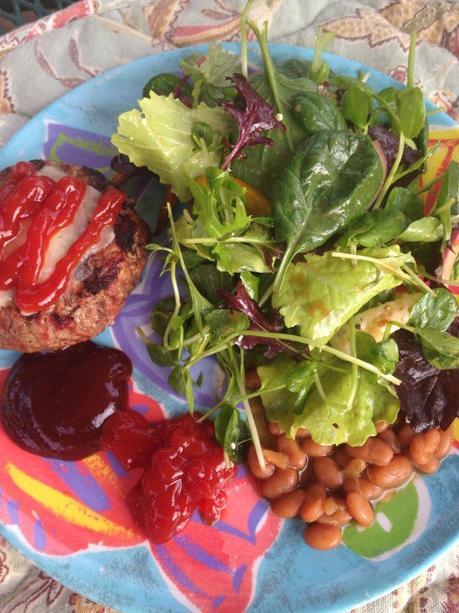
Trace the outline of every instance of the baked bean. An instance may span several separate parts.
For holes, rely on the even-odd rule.
[[[450,450],[452,443],[452,431],[450,427],[447,431],[439,430],[440,436],[440,440],[437,448],[435,452],[435,457],[441,459],[447,456]]]
[[[388,424],[386,421],[382,420],[379,421],[375,423],[375,428],[378,434],[379,434],[386,431],[388,428]]]
[[[300,446],[298,442],[294,439],[288,439],[285,435],[281,435],[276,442],[278,451],[287,455],[289,459],[291,465],[298,470],[304,468],[307,460],[307,456]]]
[[[404,424],[400,429],[397,434],[398,439],[402,447],[408,446],[410,442],[414,435],[414,432],[409,424]]]
[[[419,471],[424,473],[425,474],[432,474],[438,471],[438,470],[440,466],[440,462],[438,458],[433,457],[429,462],[423,465],[416,465],[416,467]]]
[[[248,466],[251,473],[256,477],[260,479],[266,479],[273,474],[275,469],[274,465],[268,462],[265,463],[265,469],[262,469],[258,461],[255,449],[252,444],[249,449],[248,456]],[[264,453],[264,455],[266,461],[266,457]]]
[[[381,496],[383,492],[382,488],[376,485],[368,480],[364,478],[360,478],[359,483],[360,492],[366,499],[371,500],[377,499]]]
[[[312,467],[317,480],[320,483],[329,489],[334,490],[338,489],[342,485],[343,479],[343,475],[335,461],[330,457],[318,457],[313,459],[312,463]]]
[[[345,509],[338,509],[332,514],[328,515],[324,514],[317,520],[317,523],[330,525],[341,526],[348,524],[352,518],[351,514]]]
[[[346,453],[352,458],[357,458],[366,460],[368,455],[369,451],[368,441],[371,439],[369,439],[363,446],[353,447],[347,444],[345,446]]]
[[[283,495],[272,502],[271,507],[272,511],[278,516],[284,518],[292,518],[298,515],[300,508],[305,500],[306,494],[305,490],[300,489],[296,489]]]
[[[305,491],[305,499],[299,511],[299,515],[306,523],[312,523],[324,514],[324,503],[326,499],[326,491],[324,487],[318,484],[315,484],[308,487]]]
[[[333,497],[327,497],[324,504],[324,513],[327,515],[331,515],[336,511],[338,510],[338,505],[336,501]]]
[[[335,460],[341,468],[343,468],[348,464],[351,459],[351,457],[346,453],[345,446],[341,446],[336,449],[336,450],[333,456]]]
[[[367,472],[368,477],[372,483],[384,489],[396,488],[405,483],[413,475],[413,467],[407,458],[402,455],[395,455],[391,461],[387,466],[383,466],[373,465],[368,467]]]
[[[358,458],[354,458],[344,467],[344,473],[347,475],[358,475],[364,471],[367,465],[365,460]]]
[[[275,472],[262,483],[262,492],[265,497],[269,499],[277,498],[288,492],[292,491],[297,486],[298,480],[298,474],[296,470],[292,468],[288,468],[286,469],[276,469]]]
[[[364,445],[357,447],[352,447],[346,444],[346,451],[351,457],[365,460],[369,463],[379,465],[387,465],[391,460],[393,456],[393,451],[385,442],[376,438],[369,438]]]
[[[282,434],[283,433],[278,423],[272,422],[267,422],[267,428],[270,434],[276,437]]]
[[[354,520],[364,526],[370,526],[374,520],[374,511],[367,499],[360,494],[355,492],[347,494],[346,501],[347,507]]]
[[[416,465],[420,465],[427,464],[432,458],[437,448],[440,441],[440,433],[436,430],[431,430],[424,433],[416,434],[412,439],[409,445],[409,451],[412,458]]]
[[[267,462],[271,463],[273,465],[277,468],[281,469],[285,469],[290,467],[290,461],[287,455],[283,453],[278,452],[271,449],[264,449],[263,454]]]
[[[301,444],[304,452],[310,457],[320,457],[329,455],[333,451],[334,447],[333,445],[321,445],[315,442],[310,437],[304,439]]]
[[[383,441],[396,453],[400,453],[401,449],[401,445],[399,440],[395,432],[391,429],[387,429],[379,435],[379,439]]]
[[[346,494],[353,492],[360,492],[360,483],[361,479],[357,476],[353,474],[348,474],[344,473],[343,488]]]
[[[341,544],[341,530],[335,526],[329,525],[312,524],[306,528],[304,535],[305,542],[312,548],[320,550],[329,550]]]
[[[250,390],[256,390],[260,388],[261,386],[261,381],[256,369],[246,371],[245,376],[245,381],[246,387]]]

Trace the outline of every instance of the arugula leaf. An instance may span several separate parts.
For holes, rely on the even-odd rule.
[[[168,367],[173,366],[177,364],[177,352],[170,350],[163,345],[152,343],[154,342],[147,342],[146,345],[147,351],[152,362],[160,367]]]
[[[221,408],[215,421],[215,435],[217,440],[227,454],[230,460],[237,464],[245,462],[251,440],[251,436],[248,428],[240,413],[237,408],[226,402]]]
[[[211,108],[202,102],[197,108],[191,109],[171,95],[167,97],[151,92],[149,98],[144,98],[139,101],[140,111],[135,108],[118,116],[117,132],[112,136],[112,142],[119,152],[128,156],[129,160],[137,166],[146,166],[159,176],[161,183],[168,184],[181,201],[186,201],[190,194],[187,183],[187,177],[195,177],[201,175],[206,168],[219,165],[221,158],[221,140],[228,137],[231,129],[231,121],[221,109]],[[204,122],[212,128],[214,135],[214,142],[212,147],[197,148],[192,138],[193,126],[197,122]]]
[[[401,280],[389,271],[391,267],[395,273],[402,264],[412,261],[410,255],[401,254],[398,245],[393,247],[369,250],[363,250],[360,254],[381,259],[388,268],[384,269],[378,267],[373,262],[334,258],[329,252],[322,256],[314,255],[306,256],[305,261],[288,265],[285,276],[285,281],[280,289],[275,289],[272,300],[273,306],[279,309],[287,327],[299,326],[301,334],[310,340],[313,345],[319,346],[327,343],[338,330],[373,297],[385,290],[396,287],[401,284]]]
[[[300,148],[280,172],[273,190],[272,203],[275,233],[276,238],[287,243],[287,248],[276,277],[275,287],[279,289],[285,269],[296,254],[314,249],[342,230],[352,221],[360,216],[370,205],[380,190],[383,180],[383,171],[380,159],[368,137],[346,132],[322,132],[312,136],[304,146]]]
[[[206,56],[194,53],[180,61],[180,66],[185,75],[189,75],[193,80],[194,85],[192,93],[193,105],[197,106],[200,102],[204,102],[210,106],[215,106],[224,98],[228,97],[233,90],[229,84],[228,79],[236,72],[240,72],[240,65],[239,58],[235,55],[223,49],[222,46],[214,42],[210,42]]]
[[[358,368],[358,386],[352,404],[348,405],[354,383],[354,377],[351,365],[334,359],[326,365],[337,368],[339,372],[319,365],[318,378],[320,390],[316,387],[309,392],[301,412],[294,406],[298,395],[288,389],[263,393],[263,388],[275,387],[281,381],[288,380],[288,371],[295,367],[295,361],[282,355],[267,365],[258,367],[257,371],[262,383],[261,396],[268,420],[279,424],[289,437],[294,437],[300,427],[306,428],[317,443],[325,445],[347,443],[354,446],[362,445],[368,437],[376,434],[374,423],[382,418],[390,424],[395,420],[399,409],[399,402],[384,386],[379,384],[376,375]]]
[[[175,299],[172,297],[165,297],[155,304],[151,316],[151,324],[152,330],[161,336],[163,336],[169,321],[175,309]]]
[[[249,325],[249,318],[244,314],[238,311],[233,311],[226,309],[217,309],[207,314],[204,319],[206,325],[209,329],[211,342],[215,344],[219,343],[230,335],[241,333],[248,329]]]
[[[202,185],[192,179],[188,179],[188,185],[194,199],[193,212],[206,236],[212,238],[223,238],[229,234],[240,233],[247,229],[251,221],[251,217],[247,215],[245,205],[245,191],[231,178],[227,172],[214,168],[210,168],[205,171],[206,184]]]
[[[311,91],[298,94],[291,101],[292,114],[298,124],[306,135],[311,135],[318,132],[325,131],[339,131],[346,130],[346,125],[343,116],[334,100],[326,96]]]
[[[444,331],[451,325],[457,315],[458,309],[457,303],[454,296],[446,289],[440,288],[432,291],[435,293],[428,293],[421,297],[419,301],[414,305],[408,325],[418,328],[432,328],[437,330]]]

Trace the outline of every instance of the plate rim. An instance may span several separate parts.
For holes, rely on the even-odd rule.
[[[66,104],[68,99],[74,97],[77,90],[79,95],[87,89],[90,90],[108,78],[120,76],[133,65],[143,65],[166,56],[177,61],[183,56],[195,52],[201,53],[208,49],[208,44],[202,44],[172,49],[148,54],[103,72],[67,92],[52,102],[27,121],[5,144],[4,148],[15,147],[23,137],[22,133],[30,129],[32,124],[47,119],[52,109]],[[459,525],[456,534],[424,559],[420,564],[414,563],[412,567],[403,571],[403,578],[389,587],[374,588],[364,599],[353,599],[349,593],[331,606],[327,606],[327,611],[340,611],[357,606],[362,606],[384,595],[388,594],[402,585],[410,581],[428,568],[440,557],[455,547],[459,542]],[[404,85],[383,72],[366,64],[336,54],[328,53],[323,54],[325,58],[340,63],[346,64],[350,69],[367,71],[390,82],[399,89],[404,89]],[[279,51],[293,51],[305,55],[313,53],[313,49],[286,43],[276,43],[269,43],[275,57]],[[457,123],[443,111],[432,117],[442,120],[442,126],[451,128],[459,127]],[[21,552],[30,561],[30,554],[20,538],[13,546]],[[97,587],[94,583],[94,590],[85,590],[88,597],[97,602]],[[231,51],[237,51],[240,43],[222,43],[225,48]],[[8,525],[0,524],[0,533],[10,542],[8,535]],[[123,549],[149,547],[144,543],[138,545],[116,548]],[[437,108],[431,101],[425,98],[428,108]],[[182,606],[171,593],[171,597],[177,605],[177,609]],[[257,49],[256,43],[249,43],[250,49]],[[74,589],[69,582],[63,584],[70,589]],[[43,568],[44,572],[53,576],[48,569]],[[437,125],[430,117],[429,121],[433,126]],[[247,608],[252,609],[253,599]],[[40,568],[39,562],[31,561]],[[116,604],[108,605],[117,608]],[[81,591],[80,587],[75,591]],[[72,556],[79,554],[68,554]],[[61,579],[56,580],[62,583]]]

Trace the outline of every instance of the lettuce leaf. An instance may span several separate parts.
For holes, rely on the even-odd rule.
[[[112,142],[120,153],[127,155],[130,161],[137,166],[146,166],[159,176],[161,182],[169,186],[181,201],[189,200],[190,194],[186,178],[200,176],[206,168],[219,165],[222,157],[221,146],[222,138],[228,138],[231,128],[231,120],[221,109],[207,107],[203,102],[196,108],[190,108],[171,95],[167,97],[151,92],[149,98],[144,98],[139,101],[140,110],[134,109],[119,115],[117,132],[112,136]],[[193,127],[198,121],[209,125],[213,132],[213,142],[209,147],[204,143],[198,146],[192,136]]]
[[[401,253],[398,245],[386,248],[361,250],[358,254],[382,260],[384,267],[368,261],[335,258],[329,253],[321,256],[317,255],[306,256],[305,260],[288,266],[284,281],[279,289],[274,292],[272,302],[273,306],[279,309],[288,328],[299,326],[302,335],[311,340],[311,345],[318,346],[327,343],[342,326],[367,303],[381,292],[398,286],[403,282],[385,267],[389,266],[396,272],[402,264],[412,261],[411,255]]]
[[[289,437],[294,437],[300,427],[306,428],[315,442],[326,445],[347,443],[353,446],[360,446],[371,436],[376,435],[375,423],[381,419],[393,424],[397,416],[399,408],[399,401],[385,386],[378,383],[377,376],[363,369],[358,368],[358,385],[354,400],[349,403],[354,382],[351,364],[333,359],[327,365],[339,368],[339,372],[323,366],[317,369],[324,395],[320,394],[316,386],[309,394],[300,413],[297,404],[298,395],[287,388],[277,391],[260,393],[268,420],[279,424]],[[257,371],[262,383],[261,389],[276,386],[289,379],[293,368],[299,368],[291,357],[279,356],[267,365],[258,367]]]

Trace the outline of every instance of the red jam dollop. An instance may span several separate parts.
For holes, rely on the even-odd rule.
[[[10,370],[4,389],[1,416],[5,431],[14,442],[24,449],[37,455],[65,460],[79,460],[99,450],[103,422],[117,411],[128,409],[128,384],[132,371],[131,361],[122,351],[100,346],[92,342],[85,342],[64,350],[46,354],[26,354],[21,356]]]
[[[151,424],[140,415],[133,412],[121,412],[116,414],[105,423],[100,446],[113,452],[126,468],[141,467],[145,469],[141,477],[126,499],[135,521],[145,532],[151,542],[157,544],[166,542],[185,527],[194,511],[198,509],[205,523],[211,524],[218,520],[227,503],[225,487],[235,476],[236,468],[225,463],[223,451],[216,441],[213,423],[208,420],[199,423],[200,413],[188,414],[156,424]]]
[[[46,176],[36,175],[34,164],[19,162],[11,171],[4,186],[0,190],[0,290],[15,289],[15,303],[23,313],[34,313],[53,306],[65,291],[74,271],[84,254],[98,243],[103,228],[114,223],[126,196],[116,188],[109,188],[100,195],[90,223],[70,247],[68,251],[57,263],[55,269],[45,281],[39,282],[46,254],[52,238],[60,231],[72,224],[87,191],[86,182],[74,177],[62,177],[56,181]],[[26,241],[20,239],[25,229]]]

